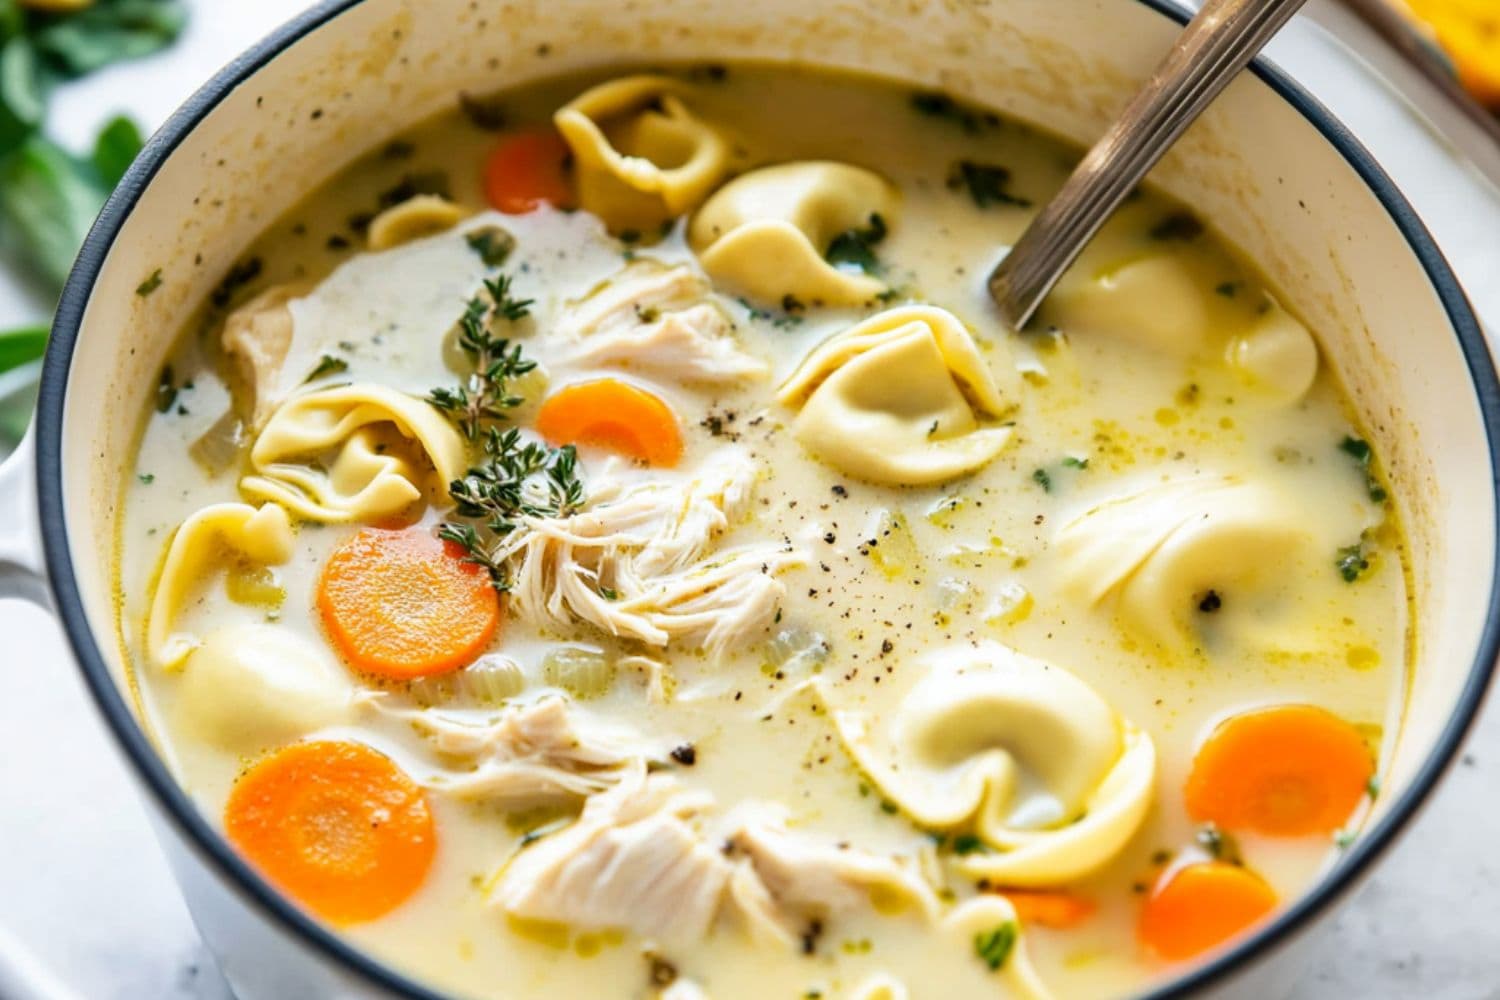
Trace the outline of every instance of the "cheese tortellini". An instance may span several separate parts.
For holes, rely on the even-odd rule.
[[[228,626],[211,633],[187,659],[178,682],[178,699],[173,707],[184,725],[205,741],[230,752],[251,754],[347,719],[351,713],[353,686],[347,674],[326,652],[285,629],[263,624]]]
[[[905,306],[885,311],[829,339],[812,351],[778,390],[778,402],[801,410],[794,423],[795,435],[809,451],[848,474],[877,483],[905,485],[933,484],[973,471],[993,459],[1011,439],[1013,428],[1000,425],[980,426],[979,415],[998,418],[1008,410],[994,376],[966,327],[951,313],[933,306]]]
[[[1101,503],[1063,526],[1055,537],[1063,590],[1090,606],[1112,599],[1122,620],[1164,647],[1177,647],[1191,633],[1189,617],[1212,590],[1219,604],[1286,576],[1287,565],[1307,540],[1292,504],[1269,487],[1220,476],[1205,476],[1160,482]]]
[[[263,565],[280,565],[292,557],[293,531],[286,509],[271,503],[258,508],[237,502],[207,506],[186,519],[172,537],[156,585],[146,622],[147,646],[151,660],[161,669],[177,669],[202,641],[190,632],[174,631],[175,619],[210,569],[224,566],[226,553]]]
[[[956,861],[965,874],[1015,886],[1050,886],[1085,876],[1114,858],[1140,825],[1152,801],[1156,755],[1151,737],[1120,717],[1092,688],[1067,671],[990,643],[970,651],[948,651],[910,691],[885,726],[864,711],[835,708],[832,718],[849,752],[886,797],[924,827],[942,830],[969,827],[990,850],[964,855]]]
[[[1318,371],[1318,351],[1314,340],[1307,327],[1268,297],[1265,310],[1249,329],[1232,339],[1227,350],[1227,359],[1232,368],[1249,383],[1275,401],[1289,404],[1301,399],[1311,387]]]
[[[1047,318],[1067,331],[1090,335],[1118,337],[1161,353],[1187,355],[1203,351],[1208,345],[1211,329],[1209,301],[1200,281],[1186,260],[1173,254],[1157,253],[1130,260],[1093,277],[1065,279],[1052,294],[1045,308]]]
[[[254,474],[241,479],[240,489],[248,495],[278,502],[301,518],[326,523],[368,521],[396,514],[427,495],[425,489],[442,489],[463,474],[466,455],[464,440],[443,415],[426,402],[377,384],[359,384],[314,391],[292,398],[275,410],[250,451]]]
[[[638,75],[607,82],[587,91],[557,111],[553,121],[573,153],[580,207],[601,218],[612,232],[646,232],[697,207],[726,174],[730,165],[730,145],[718,129],[697,117],[687,104],[693,88],[677,80],[661,76]]]
[[[689,241],[707,272],[721,285],[761,302],[782,303],[788,296],[807,305],[851,305],[870,301],[886,289],[883,282],[860,271],[837,268],[824,257],[834,240],[842,234],[893,224],[899,196],[893,185],[871,170],[835,162],[817,161],[785,164],[754,170],[731,181],[711,197],[690,224]]]

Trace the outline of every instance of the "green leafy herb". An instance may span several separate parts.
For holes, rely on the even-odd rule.
[[[500,131],[508,125],[509,117],[500,99],[493,96],[477,97],[466,92],[460,92],[458,99],[460,109],[466,118],[476,127],[482,130],[495,132]]]
[[[1002,121],[996,114],[964,104],[946,93],[938,91],[913,93],[910,100],[911,107],[920,114],[954,123],[968,133],[977,133],[984,127],[998,127]]]
[[[37,26],[31,35],[38,53],[49,67],[65,76],[80,76],[119,61],[142,57],[154,53],[174,41],[186,24],[187,8],[180,0],[98,0],[94,5],[77,12],[58,17],[37,17],[32,23]]]
[[[535,370],[535,362],[523,357],[520,345],[496,334],[495,328],[500,322],[511,323],[527,316],[532,300],[514,298],[510,292],[510,276],[502,275],[484,282],[487,297],[478,295],[470,301],[459,321],[458,345],[472,361],[474,370],[463,385],[453,389],[439,388],[429,393],[429,402],[452,416],[468,440],[475,441],[486,423],[505,419],[506,411],[521,404],[524,400],[507,392],[506,382]]]
[[[33,135],[0,163],[0,206],[9,236],[22,256],[59,290],[65,281],[83,239],[106,198],[106,190],[94,175],[93,169],[40,135]]]
[[[41,357],[45,350],[49,331],[46,325],[33,325],[0,332],[0,372],[8,371]]]
[[[1372,774],[1366,784],[1366,790],[1367,794],[1372,801],[1378,799],[1382,787],[1380,776],[1376,774]]]
[[[1357,838],[1357,832],[1349,830],[1341,830],[1335,834],[1334,840],[1335,846],[1340,850],[1346,850],[1354,844]]]
[[[952,849],[955,854],[966,855],[985,851],[986,847],[977,835],[970,833],[956,835],[952,840]]]
[[[846,264],[851,265],[866,273],[874,273],[880,266],[874,248],[889,234],[887,225],[880,213],[872,213],[869,217],[869,225],[865,228],[852,228],[836,236],[830,243],[825,254],[825,259],[835,266]]]
[[[975,952],[991,971],[998,971],[1006,964],[1014,948],[1018,938],[1018,930],[1015,921],[1007,921],[990,930],[978,933],[974,937]]]
[[[380,209],[390,208],[403,203],[419,195],[432,195],[450,199],[450,184],[448,175],[440,171],[423,172],[406,174],[393,186],[379,193],[377,199]]]
[[[1046,492],[1050,493],[1052,489],[1052,480],[1050,474],[1043,468],[1036,468],[1032,474],[1032,480]]]
[[[263,270],[263,263],[259,257],[253,257],[234,263],[210,295],[210,300],[214,307],[222,309],[228,306],[240,290],[257,279]]]
[[[156,393],[155,407],[158,413],[167,414],[176,403],[179,394],[179,390],[175,383],[173,370],[170,365],[165,365],[161,371],[158,382]]]
[[[518,427],[504,430],[491,426],[485,429],[484,460],[470,469],[465,477],[449,485],[459,516],[469,521],[448,521],[439,529],[439,536],[466,549],[468,561],[485,568],[497,590],[508,591],[511,581],[503,558],[498,552],[499,544],[519,527],[519,517],[567,517],[577,512],[585,502],[584,488],[578,472],[576,450],[570,445],[555,449],[536,441],[523,442]]]
[[[504,265],[515,245],[514,237],[502,228],[492,226],[472,231],[465,236],[466,243],[480,258],[487,268],[498,268]]]
[[[345,373],[350,368],[347,360],[332,355],[324,354],[316,365],[304,380],[304,385],[328,375]]]
[[[993,204],[1027,207],[1032,205],[1031,200],[1015,195],[1008,190],[1011,177],[1009,169],[1001,165],[983,164],[965,160],[955,163],[951,169],[946,183],[950,190],[966,190],[976,207],[983,209]]]
[[[1087,457],[1081,458],[1073,456],[1065,456],[1062,461],[1063,466],[1080,470],[1088,469],[1089,461]]]
[[[1339,444],[1339,449],[1352,458],[1365,477],[1367,495],[1373,503],[1383,503],[1387,498],[1387,492],[1372,471],[1373,450],[1367,441],[1347,435]]]
[[[163,273],[161,268],[156,268],[149,277],[142,281],[137,287],[135,291],[138,296],[143,297],[149,296],[161,286],[163,282]]]
[[[1361,540],[1350,546],[1340,547],[1337,551],[1335,565],[1345,582],[1352,583],[1358,580],[1362,574],[1370,568],[1369,557],[1365,547],[1365,540],[1362,536]]]
[[[1186,211],[1178,211],[1167,216],[1155,225],[1150,231],[1150,236],[1153,240],[1164,241],[1174,240],[1189,241],[1197,238],[1203,234],[1204,226],[1196,216]]]
[[[142,484],[147,485],[154,483],[155,479],[154,474],[148,473],[138,474],[138,479]]]

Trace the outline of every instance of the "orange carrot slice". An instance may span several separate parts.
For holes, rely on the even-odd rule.
[[[322,741],[290,745],[257,762],[233,786],[225,808],[225,829],[230,842],[272,884],[322,919],[341,925],[376,919],[399,906],[422,885],[437,846],[433,824],[424,792],[385,756],[356,742]]]
[[[484,184],[487,200],[498,211],[509,214],[525,214],[544,204],[565,208],[572,203],[572,193],[567,173],[570,150],[560,135],[549,126],[515,133],[502,139],[488,157],[484,166]]]
[[[1197,752],[1185,789],[1188,812],[1197,821],[1212,822],[1225,829],[1243,829],[1274,836],[1324,835],[1339,828],[1358,804],[1374,771],[1374,761],[1357,729],[1324,709],[1308,705],[1285,705],[1242,713],[1221,723]]]
[[[327,631],[350,665],[361,672],[399,679],[449,672],[471,663],[493,639],[501,618],[498,597],[483,569],[465,561],[462,549],[420,528],[392,530],[370,528],[353,535],[336,548],[323,569],[317,590],[317,605]]]
[[[601,379],[568,386],[545,400],[537,415],[537,429],[550,443],[593,445],[627,455],[653,466],[673,466],[681,458],[683,444],[677,419],[671,408],[658,397],[640,388],[615,379]]]
[[[1032,925],[1062,930],[1074,928],[1088,920],[1097,910],[1097,904],[1091,899],[1064,890],[1027,890],[1006,888],[999,891],[1013,906],[1022,925]]]
[[[1248,930],[1274,910],[1277,902],[1274,892],[1262,879],[1245,869],[1220,861],[1191,864],[1166,873],[1154,888],[1141,913],[1138,930],[1142,943],[1158,956],[1169,961],[1183,960],[1203,953]]]

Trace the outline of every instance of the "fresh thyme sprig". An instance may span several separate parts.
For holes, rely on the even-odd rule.
[[[501,275],[483,282],[489,299],[481,295],[471,299],[459,321],[458,346],[473,360],[474,372],[457,388],[436,388],[429,393],[429,403],[450,415],[468,440],[475,441],[488,423],[506,419],[506,412],[524,402],[523,398],[507,392],[507,383],[534,370],[537,363],[523,357],[521,346],[496,333],[498,323],[513,323],[528,316],[533,300],[512,297],[509,275]]]
[[[457,388],[432,390],[428,401],[448,415],[470,441],[482,441],[482,457],[462,478],[448,484],[456,515],[440,527],[439,536],[464,548],[467,560],[486,569],[496,589],[504,593],[511,585],[508,568],[499,553],[500,544],[519,528],[521,517],[569,517],[583,507],[586,497],[573,445],[553,449],[543,442],[523,440],[520,428],[496,426],[525,399],[508,391],[507,383],[534,370],[537,363],[523,356],[521,346],[495,333],[498,324],[515,322],[527,316],[533,300],[513,298],[508,275],[485,281],[486,294],[471,299],[459,321],[459,345],[473,363],[473,373]]]

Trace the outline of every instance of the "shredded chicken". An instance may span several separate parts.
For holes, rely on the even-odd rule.
[[[618,478],[596,480],[590,509],[568,518],[524,518],[499,553],[515,567],[509,600],[517,613],[560,627],[580,619],[612,634],[634,638],[658,647],[678,639],[694,643],[715,656],[766,627],[773,619],[786,588],[775,575],[804,561],[798,553],[774,544],[756,543],[711,553],[712,542],[730,525],[750,496],[756,465],[742,449],[727,449],[706,460],[701,469],[687,481],[626,483]]]
[[[299,284],[283,284],[270,287],[239,307],[225,319],[221,339],[223,350],[233,360],[241,392],[240,411],[256,428],[265,422],[277,402],[276,389],[293,337],[293,319],[288,303],[306,292],[307,286]]]
[[[769,366],[744,352],[733,337],[733,324],[723,310],[709,299],[710,289],[702,275],[686,265],[665,267],[653,261],[638,261],[590,295],[572,306],[560,321],[559,331],[575,343],[566,360],[578,366],[613,366],[642,370],[687,383],[720,384],[767,377]]]
[[[504,871],[490,901],[516,916],[588,927],[627,927],[645,936],[686,943],[702,938],[725,915],[760,939],[792,946],[812,921],[830,919],[867,905],[885,913],[907,911],[932,920],[939,910],[935,894],[913,867],[899,859],[820,842],[789,832],[767,805],[754,804],[723,819],[730,835],[698,828],[713,799],[707,792],[688,792],[672,775],[647,773],[644,764],[636,761],[614,787],[589,799],[577,823],[522,850]]]
[[[408,722],[416,732],[430,740],[436,753],[461,769],[443,768],[422,779],[425,784],[464,798],[490,800],[512,809],[573,801],[603,791],[622,780],[633,762],[665,756],[648,750],[643,739],[581,714],[562,697],[552,696],[508,710],[492,721],[473,722],[432,709],[409,709],[391,705],[379,692],[363,695],[360,702],[389,717]]]
[[[676,943],[692,942],[705,936],[718,912],[730,867],[719,852],[706,844],[689,822],[712,802],[709,794],[687,791],[670,775],[648,775],[643,764],[637,763],[615,787],[589,799],[578,822],[522,850],[507,866],[491,900],[510,914],[523,918],[594,927],[627,927],[645,936]]]

